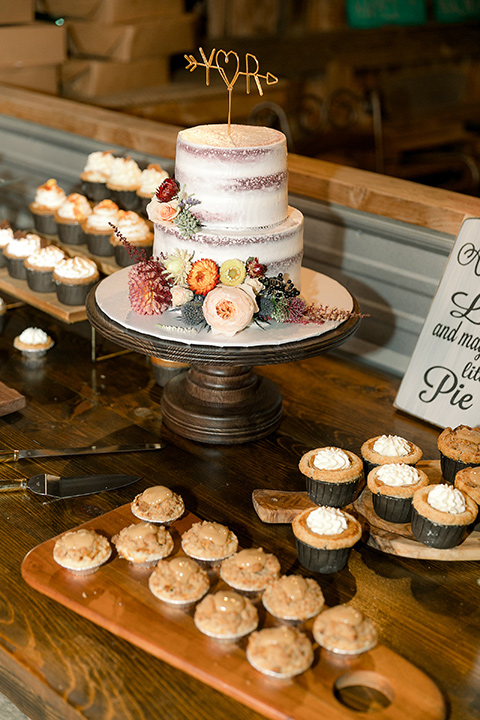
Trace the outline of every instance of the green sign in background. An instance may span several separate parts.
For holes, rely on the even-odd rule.
[[[426,0],[346,0],[346,14],[348,24],[352,27],[362,29],[379,27],[385,25],[419,25],[427,22]]]

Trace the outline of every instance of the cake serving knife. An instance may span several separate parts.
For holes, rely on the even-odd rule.
[[[121,488],[140,480],[141,476],[121,474],[100,474],[85,476],[62,477],[50,474],[38,474],[29,478],[23,477],[8,479],[0,479],[0,492],[12,492],[22,490],[28,490],[38,495],[64,499],[78,497]]]
[[[123,445],[101,446],[92,445],[84,447],[57,449],[47,449],[41,448],[16,450],[6,450],[0,451],[0,462],[15,461],[26,458],[65,456],[76,455],[99,454],[104,454],[126,452],[134,452],[152,450],[157,450],[165,447],[165,441],[159,441],[159,442],[140,445]]]

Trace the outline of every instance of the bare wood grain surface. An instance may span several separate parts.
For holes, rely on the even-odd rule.
[[[337,703],[332,688],[345,673],[345,665],[332,655],[317,648],[315,661],[310,669],[295,679],[265,682],[265,678],[250,666],[245,656],[246,639],[235,642],[215,641],[199,632],[194,625],[191,608],[185,609],[169,606],[156,599],[148,589],[148,578],[153,570],[134,568],[126,561],[116,556],[92,575],[77,578],[53,561],[54,538],[31,550],[22,563],[22,576],[33,587],[76,612],[161,659],[275,720],[313,720],[325,714],[332,720],[348,720],[352,711]],[[445,713],[444,701],[438,689],[426,675],[384,646],[380,646],[366,654],[348,662],[348,671],[356,673],[369,672],[374,687],[388,687],[393,702],[375,716],[380,720],[401,720],[410,707],[418,720],[442,720]],[[135,521],[129,503],[80,526],[100,533],[111,541],[112,536]],[[174,556],[181,556],[180,537],[199,518],[188,512],[169,528],[175,543]],[[259,628],[277,624],[263,610],[259,595],[254,600],[260,619]],[[229,588],[218,578],[218,570],[210,569],[211,592]],[[304,631],[311,633],[311,621],[302,625]]]
[[[399,381],[386,373],[369,370],[333,354],[255,368],[280,388],[285,410],[278,430],[258,441],[232,446],[205,445],[179,437],[163,425],[161,411],[162,389],[157,385],[147,356],[133,352],[92,365],[90,361],[90,329],[87,323],[68,325],[29,306],[7,311],[6,326],[0,337],[0,369],[2,381],[25,396],[26,408],[0,418],[0,446],[7,447],[63,447],[153,441],[162,436],[168,443],[162,452],[25,460],[1,466],[3,478],[42,472],[68,474],[122,472],[142,475],[138,491],[154,484],[166,484],[182,494],[193,514],[230,525],[243,546],[260,546],[279,555],[283,573],[302,572],[297,560],[290,526],[261,523],[252,506],[251,495],[255,488],[301,491],[305,488],[297,463],[304,452],[318,446],[337,445],[358,453],[364,440],[384,432],[401,435],[421,445],[426,459],[437,459],[437,429],[392,408]],[[46,501],[29,493],[3,494],[0,501],[0,688],[33,720],[178,720],[260,720],[262,714],[138,647],[32,588],[21,577],[20,567],[27,552],[63,532],[118,508],[131,500],[131,487],[73,500]],[[478,604],[478,562],[448,562],[395,557],[360,543],[351,553],[347,568],[331,576],[318,578],[328,606],[348,601],[375,621],[382,644],[432,678],[446,699],[448,720],[477,720],[480,682]],[[41,365],[33,368],[21,362],[12,349],[13,338],[28,325],[40,326],[57,340]],[[102,342],[101,354],[113,348],[110,342]],[[351,711],[352,720],[366,714]]]
[[[403,180],[311,158],[289,154],[289,191],[295,194],[401,221],[437,230],[455,236],[466,217],[480,217],[480,199]],[[107,145],[116,144],[138,151],[174,160],[176,136],[180,128],[67,99],[48,96],[31,91],[0,84],[0,106],[3,114],[33,122],[40,120],[46,126],[92,138]]]

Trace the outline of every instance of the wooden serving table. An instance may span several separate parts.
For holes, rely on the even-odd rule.
[[[24,325],[46,322],[36,309],[24,307],[9,314],[0,342],[1,379],[27,397],[27,408],[0,419],[0,443],[4,448],[65,447],[124,442],[148,442],[163,436],[168,446],[157,452],[54,458],[3,465],[0,469],[4,478],[46,472],[70,474],[123,471],[144,476],[137,484],[118,491],[70,500],[53,501],[22,492],[0,495],[0,688],[33,720],[192,720],[258,720],[265,715],[230,694],[223,682],[211,686],[114,632],[122,611],[107,583],[100,598],[70,578],[72,600],[88,603],[92,617],[111,603],[110,630],[32,587],[21,575],[21,566],[28,553],[63,532],[84,523],[108,524],[108,514],[126,507],[136,493],[153,484],[166,484],[182,494],[191,514],[227,524],[237,533],[241,546],[260,546],[278,555],[284,573],[304,572],[298,565],[290,525],[262,523],[251,504],[253,489],[305,490],[297,464],[302,453],[317,446],[336,445],[358,452],[364,439],[383,432],[406,436],[422,447],[425,459],[437,459],[436,441],[438,430],[392,409],[399,380],[330,354],[256,368],[259,375],[277,384],[283,397],[284,413],[278,429],[256,442],[231,445],[200,444],[170,431],[161,421],[162,392],[144,355],[136,353],[104,360],[97,368],[91,364],[87,323],[63,326],[59,332],[49,317],[47,330],[56,336],[56,344],[39,367],[26,366],[11,348],[13,339]],[[479,563],[398,558],[361,543],[352,550],[347,568],[333,575],[317,576],[328,606],[348,601],[374,620],[380,636],[379,654],[366,657],[365,665],[395,655],[431,678],[444,698],[449,720],[477,720],[480,700],[480,625],[478,621]],[[369,713],[347,709],[331,691],[329,718],[389,717],[385,710]],[[303,703],[310,675],[293,683],[298,707]],[[263,696],[275,694],[275,682],[259,676]],[[132,637],[142,631],[143,617],[129,617]],[[422,697],[410,714],[417,719],[427,717]],[[422,690],[413,683],[408,689],[413,705]],[[437,699],[430,712],[436,718],[442,706]],[[229,651],[218,649],[216,662],[222,664],[222,654]],[[364,709],[367,697],[354,702]],[[185,638],[178,637],[183,653]],[[288,717],[297,717],[293,706]]]

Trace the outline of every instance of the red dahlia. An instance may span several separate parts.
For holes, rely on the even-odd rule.
[[[166,178],[159,187],[156,192],[156,198],[161,202],[168,202],[172,200],[177,194],[180,188],[176,180],[172,178]]]

